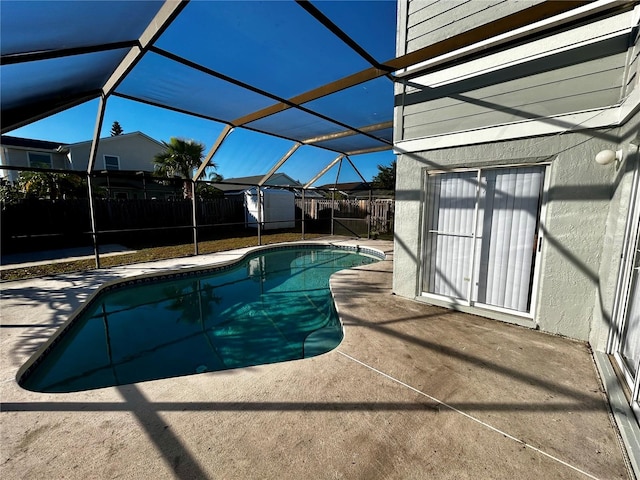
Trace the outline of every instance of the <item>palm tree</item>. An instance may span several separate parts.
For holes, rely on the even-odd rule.
[[[188,140],[172,137],[169,142],[162,142],[166,150],[154,156],[155,173],[159,176],[172,178],[177,177],[189,180],[193,177],[194,170],[200,166],[203,160],[205,145],[194,140]],[[185,198],[190,198],[191,194],[190,183],[185,180],[183,189]],[[216,164],[210,162],[207,168],[217,168]]]

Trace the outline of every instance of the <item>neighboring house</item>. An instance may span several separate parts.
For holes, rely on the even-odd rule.
[[[35,167],[57,169],[70,169],[69,151],[64,144],[56,142],[43,141],[3,135],[0,138],[0,178],[5,179],[12,182],[16,181],[20,173],[19,171],[2,169],[3,165],[19,167]]]
[[[165,148],[163,144],[140,132],[134,132],[127,134],[101,138],[99,144],[93,171],[100,174],[95,184],[102,187],[111,198],[136,198],[143,195],[149,198],[159,198],[174,197],[179,194],[173,186],[158,185],[150,176],[154,170],[153,158]],[[0,176],[12,182],[16,180],[21,172],[14,170],[3,170],[1,166],[6,165],[22,167],[40,167],[64,170],[86,171],[92,142],[88,141],[71,144],[66,144],[8,136],[1,136],[0,141],[1,160],[0,164]]]
[[[123,170],[153,172],[154,168],[153,160],[155,155],[166,149],[162,143],[140,132],[133,132],[126,134],[101,138],[99,142],[95,163],[93,170],[98,171]],[[67,145],[70,161],[73,170],[86,170],[89,158],[92,140]]]
[[[640,9],[637,4],[624,11],[600,17],[583,17],[569,28],[548,28],[523,41],[517,40],[486,55],[435,69],[422,64],[408,69],[396,86],[395,146],[398,151],[394,272],[394,290],[396,294],[589,342],[595,351],[601,373],[612,369],[606,354],[611,354],[629,395],[626,411],[617,418],[638,433],[638,423],[628,406],[640,417],[640,249],[639,142],[640,107],[638,24]],[[404,55],[515,12],[537,2],[426,2],[400,1],[397,54]],[[603,166],[593,159],[603,150],[620,151],[622,159]],[[625,441],[640,459],[638,440],[631,435]]]

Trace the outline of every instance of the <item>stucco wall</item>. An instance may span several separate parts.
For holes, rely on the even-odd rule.
[[[446,169],[458,167],[472,167],[550,161],[546,213],[543,223],[546,237],[543,243],[538,299],[534,321],[543,330],[583,340],[589,339],[595,300],[598,291],[600,262],[608,217],[612,183],[615,175],[614,167],[597,165],[594,160],[596,153],[603,149],[611,147],[616,135],[604,132],[568,133],[552,136],[453,148],[403,155],[398,157],[397,211],[394,280],[394,290],[396,294],[414,298],[417,293],[419,273],[422,229],[422,185],[425,169]],[[481,311],[486,315],[504,319],[504,315],[495,315],[488,311]]]
[[[634,170],[640,160],[637,147],[640,143],[640,134],[638,127],[640,120],[640,115],[636,115],[616,133],[620,140],[619,148],[625,152],[624,160],[618,168],[614,167],[615,174],[611,188],[611,199],[605,229],[600,266],[598,273],[598,287],[594,301],[593,321],[589,340],[594,350],[605,351],[612,319],[614,300],[617,283],[621,257],[633,183]]]

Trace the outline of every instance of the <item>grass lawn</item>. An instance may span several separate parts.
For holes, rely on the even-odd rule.
[[[193,244],[184,244],[171,246],[147,248],[141,249],[134,252],[120,255],[100,257],[101,267],[109,267],[172,258],[193,256],[194,252]],[[11,281],[58,274],[90,270],[95,269],[95,259],[90,259],[46,264],[21,268],[9,269],[0,272],[0,281]],[[204,254],[230,250],[258,245],[257,235],[248,237],[238,237],[199,242],[199,253]],[[297,241],[301,239],[301,235],[297,233],[276,233],[274,234],[262,234],[262,244]],[[306,234],[304,239],[311,239],[326,235],[320,234]]]

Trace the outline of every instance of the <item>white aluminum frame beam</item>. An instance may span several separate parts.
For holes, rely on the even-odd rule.
[[[146,52],[186,5],[190,0],[166,0],[139,38],[136,46],[132,47],[120,64],[115,70],[102,88],[103,95],[108,96],[114,91],[124,78],[134,67]]]
[[[267,180],[291,157],[297,150],[302,144],[297,141],[291,148],[271,169],[258,183],[259,187],[264,185]]]
[[[315,176],[306,184],[304,185],[303,189],[307,189],[308,188],[326,173],[337,163],[342,160],[345,156],[345,154],[340,154],[331,162]]]
[[[318,136],[303,140],[302,143],[311,145],[316,143],[352,136],[357,135],[361,132],[365,132],[368,133],[389,128],[393,128],[393,121],[390,121],[358,128],[359,131],[351,130],[346,130]]]
[[[194,175],[192,179],[194,182],[198,180],[227,137],[235,129],[230,124],[226,124],[203,161]]]

